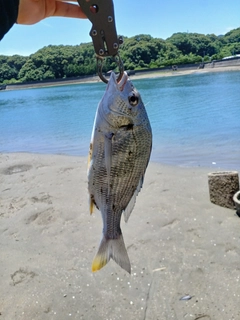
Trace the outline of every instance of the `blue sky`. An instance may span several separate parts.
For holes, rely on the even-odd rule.
[[[194,32],[206,34],[213,33],[217,35],[225,33],[232,29],[240,27],[240,0],[155,0],[151,1],[123,0],[114,0],[116,22],[118,34],[130,37],[139,34],[149,34],[153,36],[165,39],[176,32]],[[17,54],[28,55],[35,52],[42,47],[50,45],[76,45],[82,43],[91,41],[89,34],[91,27],[90,21],[86,20],[63,18],[55,17],[46,19],[35,25],[29,26],[15,25],[5,36],[0,43],[0,54],[9,55]]]

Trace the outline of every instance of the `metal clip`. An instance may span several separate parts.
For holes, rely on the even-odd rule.
[[[113,0],[78,0],[79,5],[88,18],[92,23],[92,28],[90,32],[97,57],[97,65],[99,77],[105,82],[109,82],[102,76],[102,59],[105,57],[111,56],[115,59],[117,56],[121,62],[121,60],[118,54],[119,46],[123,42],[122,38],[117,36],[115,21]],[[122,68],[123,70],[122,62],[121,64],[120,74],[123,74]],[[120,61],[119,63],[115,60],[118,64],[120,67]]]
[[[77,0],[81,8],[93,25],[90,34],[92,38],[96,54],[103,57],[110,56],[115,56],[118,52],[119,45],[119,41],[116,30],[114,12],[113,0]]]

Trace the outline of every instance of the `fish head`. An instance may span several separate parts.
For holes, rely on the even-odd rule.
[[[137,91],[128,77],[127,73],[125,71],[119,82],[114,72],[112,72],[110,77],[106,91],[102,100],[102,111],[104,115],[105,120],[112,126],[116,128],[124,126],[138,124],[141,118],[140,115],[143,109],[145,110],[141,97],[138,91]]]

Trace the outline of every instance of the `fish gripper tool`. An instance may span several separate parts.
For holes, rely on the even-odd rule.
[[[108,81],[102,73],[103,62],[105,57],[112,57],[117,64],[119,69],[118,81],[120,81],[124,72],[123,64],[118,51],[120,46],[123,42],[123,38],[117,36],[115,20],[113,0],[77,0],[82,10],[90,21],[92,22],[92,27],[89,34],[92,38],[93,43],[95,52],[97,57],[97,68],[98,74],[100,78],[103,82],[108,83]]]

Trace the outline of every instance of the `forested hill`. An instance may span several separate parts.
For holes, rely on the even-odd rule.
[[[165,40],[158,38],[154,38],[149,35],[139,35],[129,38],[124,38],[124,42],[120,50],[120,54],[126,70],[134,70],[153,68],[159,68],[171,65],[178,65],[190,63],[200,63],[203,59],[207,62],[216,59],[221,59],[224,57],[240,54],[240,27],[221,36],[217,36],[213,34],[206,35],[194,33],[175,33],[169,38]],[[59,79],[84,75],[91,75],[96,73],[96,59],[92,43],[85,43],[77,46],[54,46],[50,45],[41,49],[27,57],[18,55],[8,56],[0,55],[0,83],[3,84],[54,79]],[[117,67],[109,58],[105,63],[103,71],[113,70]]]

